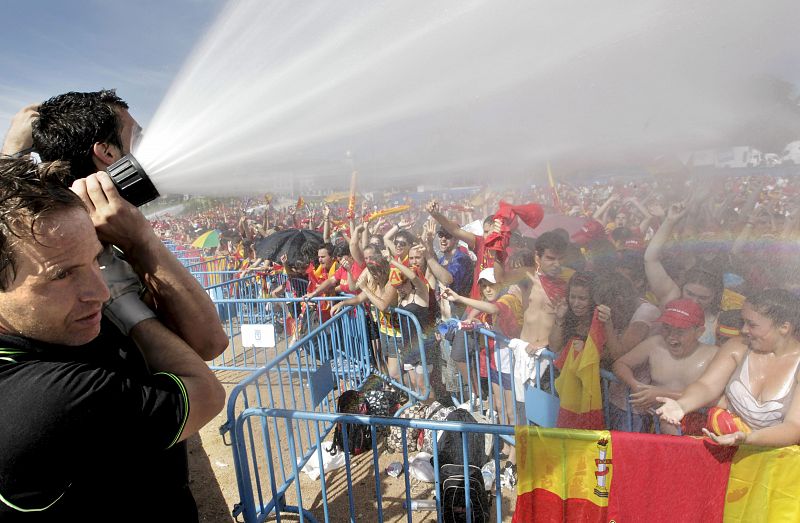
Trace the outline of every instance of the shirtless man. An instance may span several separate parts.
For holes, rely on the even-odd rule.
[[[700,378],[717,351],[717,346],[704,344],[698,341],[705,329],[705,315],[703,310],[695,301],[685,298],[670,301],[657,321],[662,324],[662,333],[648,338],[639,344],[613,364],[613,371],[631,390],[631,405],[646,410],[654,409],[662,404],[655,398],[662,397],[679,399],[687,386]],[[651,379],[651,384],[645,384],[635,378],[633,370],[647,364]],[[677,434],[677,428],[662,421],[661,432],[668,434]]]
[[[529,267],[524,267],[505,273],[500,263],[495,265],[495,273],[499,282],[515,281],[524,278],[530,279],[531,286],[524,314],[520,339],[527,343],[525,351],[515,350],[515,361],[514,366],[516,402],[524,402],[524,393],[526,382],[534,378],[535,366],[534,355],[542,349],[548,346],[549,336],[555,322],[555,304],[566,298],[567,280],[561,266],[561,260],[568,245],[567,241],[555,232],[544,232],[536,241],[534,258],[536,263],[535,270]],[[539,371],[543,374],[547,366],[542,366]]]

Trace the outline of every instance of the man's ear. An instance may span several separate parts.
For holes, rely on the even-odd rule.
[[[116,161],[120,156],[116,147],[107,143],[97,142],[92,146],[93,159],[95,166],[100,170],[105,170],[110,165]]]

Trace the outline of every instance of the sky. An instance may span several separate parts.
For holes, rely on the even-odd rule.
[[[759,3],[746,0],[603,0],[526,1],[521,0],[236,0],[228,4],[222,0],[5,0],[0,38],[0,133],[19,107],[64,92],[116,88],[146,132],[137,156],[158,186],[173,192],[203,191],[196,194],[245,193],[299,179],[309,187],[347,188],[351,169],[361,172],[359,186],[389,186],[406,182],[456,185],[465,180],[543,178],[548,161],[558,174],[602,163],[619,167],[682,151],[743,144],[725,143],[725,137],[746,125],[772,101],[750,83],[754,77],[767,74],[800,86],[800,48],[797,44],[800,11],[792,0]]]
[[[0,33],[0,128],[4,134],[8,121],[22,106],[68,91],[88,91],[114,87],[133,109],[135,117],[144,124],[149,121],[185,59],[224,4],[223,0],[5,0],[2,4],[3,28]]]

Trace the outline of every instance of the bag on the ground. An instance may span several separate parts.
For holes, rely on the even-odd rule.
[[[442,519],[444,523],[464,523],[468,522],[466,496],[469,491],[471,521],[475,523],[485,523],[489,521],[490,509],[490,500],[485,488],[481,468],[469,464],[469,490],[467,491],[463,465],[449,463],[441,466],[440,471],[442,502]]]
[[[402,433],[402,428],[398,426],[392,426],[386,442],[388,452],[403,452]],[[399,418],[412,419],[424,419],[427,406],[421,403],[416,403],[401,413]],[[408,452],[416,452],[422,443],[420,440],[422,433],[419,429],[407,428],[406,435]]]
[[[438,442],[439,464],[463,464],[464,460],[462,440],[462,432],[456,431],[444,431]],[[467,463],[480,469],[487,460],[487,455],[485,449],[485,434],[476,432],[467,432],[466,436],[467,440]],[[445,421],[467,423],[476,423],[475,417],[465,409],[455,409],[446,416]]]
[[[334,430],[333,442],[329,454],[334,455],[344,448],[345,443],[342,425],[347,425],[348,443],[348,449],[351,455],[358,455],[369,450],[372,446],[370,425],[365,425],[348,423],[344,424],[338,422]],[[346,390],[339,398],[337,404],[337,413],[347,414],[370,415],[369,406],[362,392],[354,390]]]
[[[426,419],[433,421],[444,421],[450,413],[456,409],[455,407],[446,407],[437,401],[434,401],[427,410]],[[425,452],[431,454],[433,453],[433,430],[424,429],[423,443],[421,448],[421,452]],[[437,435],[439,442],[445,432],[439,431]]]

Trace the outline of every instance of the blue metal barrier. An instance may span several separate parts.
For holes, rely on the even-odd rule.
[[[373,360],[376,366],[375,373],[397,389],[401,390],[417,401],[425,401],[430,395],[430,379],[429,372],[430,362],[426,353],[435,339],[425,337],[418,320],[414,315],[405,310],[390,307],[387,311],[380,311],[374,306],[368,306],[370,321],[374,322],[378,335],[377,339],[372,339]],[[415,365],[407,365],[403,363],[411,352],[419,351],[420,362]]]
[[[214,286],[208,289],[216,294],[212,299],[218,308],[223,325],[229,339],[229,345],[225,352],[211,362],[211,368],[217,370],[256,370],[263,367],[275,357],[324,322],[322,304],[329,306],[343,298],[318,298],[308,301],[297,298],[261,298],[263,290],[259,282],[255,278],[249,277]]]
[[[555,427],[558,397],[554,387],[555,378],[554,363],[557,355],[548,350],[541,350],[535,358],[534,376],[539,377],[527,385],[526,397],[518,397],[516,378],[512,371],[505,378],[502,371],[515,368],[515,356],[508,346],[510,339],[479,326],[471,330],[460,330],[455,336],[461,336],[468,356],[466,363],[467,373],[466,378],[460,374],[456,377],[458,385],[452,400],[475,415],[488,411],[487,417],[492,423],[511,422],[515,425],[533,422],[542,426]],[[600,373],[606,428],[631,431],[633,414],[628,388],[610,371],[601,368]],[[611,427],[611,397],[610,388],[612,384],[624,387],[626,419],[623,427]],[[470,401],[471,391],[479,390],[480,402]],[[510,388],[510,394],[497,394],[507,389],[502,384],[505,379]],[[534,410],[539,413],[535,418],[530,415]],[[656,433],[660,432],[659,427],[655,424]],[[523,409],[526,415],[522,420]],[[518,408],[525,404],[525,409]],[[486,349],[493,346],[493,350]],[[492,370],[499,369],[499,373]]]
[[[302,467],[314,456],[315,452],[299,453],[295,452],[296,442],[304,436],[294,425],[302,421],[314,428],[312,449],[320,448],[325,437],[335,424],[341,423],[344,439],[345,477],[338,486],[340,492],[346,487],[348,521],[359,521],[365,518],[377,516],[377,521],[396,520],[404,515],[407,521],[412,522],[412,511],[421,500],[412,498],[410,480],[407,471],[404,480],[404,502],[387,507],[384,501],[391,501],[384,491],[378,427],[400,427],[403,435],[402,463],[405,471],[411,469],[406,437],[408,429],[431,430],[433,483],[433,495],[420,510],[429,510],[428,518],[441,522],[446,508],[442,506],[441,455],[439,444],[439,432],[457,432],[461,440],[461,461],[464,471],[467,515],[474,500],[470,498],[468,435],[474,433],[490,437],[489,452],[484,462],[493,464],[484,469],[494,473],[488,488],[495,493],[491,507],[497,521],[503,521],[503,505],[516,498],[516,489],[503,488],[501,481],[503,466],[500,450],[500,437],[513,438],[514,427],[508,426],[349,415],[321,412],[309,412],[290,409],[253,408],[245,409],[236,420],[234,430],[237,440],[245,440],[250,426],[257,426],[269,429],[276,423],[287,428],[285,432],[266,430],[261,435],[268,450],[265,463],[270,479],[270,501],[265,503],[260,483],[251,481],[252,456],[240,447],[238,456],[244,484],[240,484],[242,502],[237,513],[241,513],[246,523],[264,521],[273,511],[277,521],[281,521],[281,512],[297,514],[300,521],[341,521],[342,514],[333,515],[330,505],[334,498],[329,493],[337,486],[322,473],[320,477],[320,497],[311,492],[304,492],[296,480],[293,505],[287,503],[290,482],[279,484],[274,480],[281,475],[282,469],[275,466],[275,457],[268,449],[281,448],[280,437],[285,436],[289,451],[292,477],[297,478]],[[372,437],[371,452],[352,457],[348,451],[349,427],[369,425]],[[371,483],[354,481],[354,469],[365,462],[374,476]],[[317,451],[318,466],[323,470],[323,456]],[[384,456],[384,462],[390,457]]]
[[[237,477],[243,507],[251,506],[253,502],[253,488],[257,490],[258,505],[274,507],[282,504],[282,496],[274,496],[266,502],[263,484],[266,478],[273,486],[277,478],[285,490],[298,477],[290,471],[292,466],[288,456],[309,456],[317,447],[317,438],[312,438],[312,423],[288,423],[284,427],[274,420],[268,425],[265,418],[256,423],[247,422],[245,431],[231,432],[243,412],[251,408],[273,408],[309,412],[335,412],[339,395],[345,390],[359,388],[371,373],[363,310],[358,309],[333,317],[315,328],[305,337],[252,373],[231,391],[227,405],[227,421],[220,430],[223,435],[230,434]],[[299,436],[293,438],[288,454],[285,445],[288,440],[281,438],[282,430],[294,430]],[[281,442],[277,447],[269,446],[268,430]],[[261,467],[265,459],[270,472],[269,478],[262,477]],[[323,431],[327,433],[333,425],[327,425]]]

